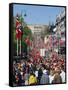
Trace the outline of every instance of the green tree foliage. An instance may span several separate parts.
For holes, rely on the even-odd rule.
[[[41,39],[42,37],[43,41],[45,36],[50,34],[50,31],[49,26],[45,26],[44,32],[43,30],[41,33]]]
[[[23,39],[25,39],[27,38],[28,35],[31,41],[32,38],[32,33],[30,29],[30,27],[29,29],[26,25],[23,29]]]

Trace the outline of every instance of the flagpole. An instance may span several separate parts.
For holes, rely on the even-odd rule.
[[[17,57],[18,55],[18,37],[17,39]]]
[[[21,54],[21,38],[20,40],[20,56]]]
[[[20,44],[20,54],[22,57],[22,37],[21,35]],[[21,13],[21,28],[22,26],[22,11]]]

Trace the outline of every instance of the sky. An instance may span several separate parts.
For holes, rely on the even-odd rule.
[[[24,21],[28,24],[41,24],[48,25],[50,21],[52,23],[53,22],[54,24],[56,20],[56,16],[60,14],[61,12],[62,10],[63,12],[64,7],[58,7],[54,6],[56,7],[46,6],[39,6],[29,5],[15,4],[13,6],[13,14],[15,17],[17,13],[21,14],[21,12],[23,17],[26,12],[27,16],[25,18],[24,16]]]

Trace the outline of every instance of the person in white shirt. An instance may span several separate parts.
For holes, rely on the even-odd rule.
[[[50,85],[54,79],[54,70],[50,70],[49,81]]]
[[[66,82],[65,81],[65,73],[62,69],[60,75],[62,79],[62,83]]]

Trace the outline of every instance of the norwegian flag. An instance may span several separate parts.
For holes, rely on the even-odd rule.
[[[56,36],[54,36],[53,43],[54,46],[57,46],[58,44],[58,40]]]
[[[60,42],[60,46],[64,45],[65,43],[65,41],[63,40],[58,41]]]
[[[22,33],[21,26],[22,28],[21,22],[19,20],[19,16],[17,14],[16,19],[16,37],[17,39],[21,39]]]
[[[51,34],[49,37],[49,42],[48,46],[50,47],[47,48],[52,48],[53,46],[53,38]]]
[[[58,45],[58,40],[56,36],[51,36],[49,37],[50,43],[50,45],[48,46],[53,47]]]
[[[30,40],[28,36],[25,40],[25,41],[28,46],[32,46],[32,42]]]

